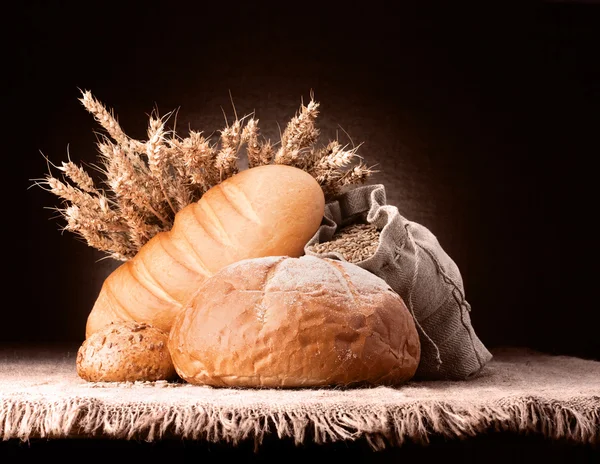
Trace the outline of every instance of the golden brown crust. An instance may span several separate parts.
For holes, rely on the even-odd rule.
[[[416,371],[420,357],[419,337],[412,317],[400,296],[391,290],[383,280],[353,264],[306,256],[300,258],[274,257],[245,260],[226,267],[206,281],[175,320],[169,336],[169,348],[177,373],[189,383],[218,386],[273,387],[326,386],[359,384],[388,385],[399,384],[410,379]]]
[[[85,380],[95,382],[144,381],[169,380],[177,377],[175,372],[167,345],[168,339],[167,333],[149,325],[132,322],[120,322],[107,325],[101,330],[96,332],[84,341],[78,350],[76,363],[78,375]]]
[[[207,191],[199,201],[189,205],[177,213],[172,231],[158,234],[145,244],[133,259],[123,264],[107,277],[86,324],[86,338],[113,321],[133,321],[147,323],[169,332],[174,317],[182,310],[182,306],[205,279],[227,265],[243,259],[273,255],[301,256],[305,245],[318,229],[324,213],[324,195],[317,181],[305,171],[285,165],[268,165],[245,170]]]

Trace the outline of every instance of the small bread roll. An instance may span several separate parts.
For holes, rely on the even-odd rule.
[[[400,296],[391,289],[384,280],[353,264],[308,256],[297,258],[279,256],[244,260],[226,267],[204,282],[185,309],[175,320],[169,336],[169,349],[177,372],[186,382],[202,385],[246,387],[304,387],[368,384],[373,385],[396,385],[409,380],[415,374],[420,358],[420,342],[413,318]]]
[[[169,380],[177,377],[168,349],[168,333],[143,323],[127,322],[120,322],[108,325],[85,340],[77,352],[77,374],[86,381],[97,382],[144,381]]]

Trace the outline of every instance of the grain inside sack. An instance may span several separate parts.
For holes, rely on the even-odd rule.
[[[325,253],[339,253],[347,262],[356,263],[365,260],[374,254],[378,246],[380,234],[376,227],[370,224],[353,224],[342,228],[334,234],[331,240],[314,245],[309,249],[314,253],[322,254]]]

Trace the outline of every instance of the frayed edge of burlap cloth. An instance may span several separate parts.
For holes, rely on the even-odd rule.
[[[540,434],[545,437],[595,445],[600,441],[600,362],[564,356],[551,356],[524,350],[507,349],[494,352],[494,358],[478,377],[467,381],[411,382],[396,388],[262,390],[254,389],[218,389],[179,383],[87,383],[76,376],[73,353],[30,355],[2,352],[0,368],[0,436],[5,440],[14,439],[83,437],[107,437],[153,441],[168,438],[199,440],[237,444],[245,440],[254,440],[256,450],[268,435],[291,439],[298,445],[311,441],[320,444],[345,440],[365,439],[376,450],[410,441],[426,444],[432,435],[454,438],[465,438],[492,431]]]

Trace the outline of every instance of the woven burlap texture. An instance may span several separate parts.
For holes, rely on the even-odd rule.
[[[298,444],[310,441],[318,443],[365,439],[376,449],[402,444],[406,440],[425,443],[434,435],[462,438],[496,430],[535,434],[583,443],[598,443],[600,435],[600,362],[565,356],[552,356],[531,351],[512,348],[494,351],[494,359],[476,377],[465,381],[412,381],[395,388],[385,387],[342,389],[224,389],[190,385],[182,382],[126,383],[88,383],[78,377],[75,368],[75,352],[28,352],[16,350],[0,352],[0,435],[4,440],[13,439],[27,440],[38,437],[56,438],[76,436],[109,437],[152,441],[171,437],[237,444],[244,440],[253,440],[258,449],[267,435],[294,440]]]
[[[423,380],[465,379],[478,373],[491,358],[491,354],[478,337],[473,327],[470,316],[471,307],[467,301],[461,274],[457,265],[445,251],[434,234],[425,227],[402,216],[396,206],[387,204],[385,187],[379,184],[354,188],[326,204],[324,216],[321,226],[305,247],[305,254],[326,258],[345,260],[338,252],[316,253],[312,250],[313,246],[330,240],[338,229],[351,224],[364,222],[376,226],[380,233],[377,249],[372,256],[356,264],[386,281],[390,287],[400,295],[415,318],[421,342],[421,358],[415,378]]]

